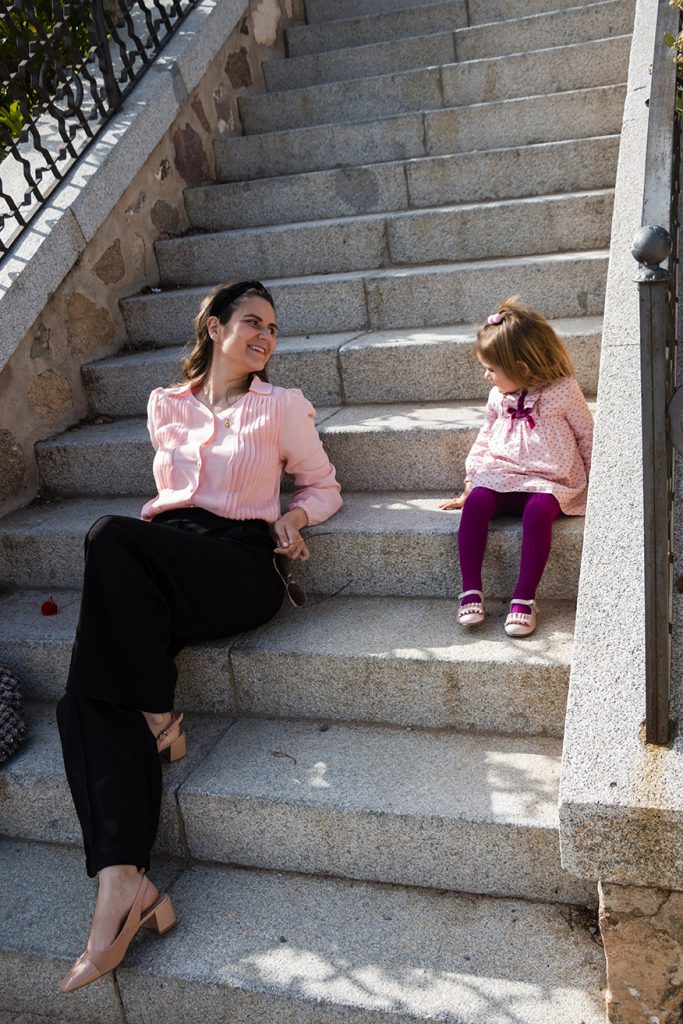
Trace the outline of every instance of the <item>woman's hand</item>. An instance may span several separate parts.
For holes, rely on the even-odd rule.
[[[273,525],[273,530],[277,544],[275,552],[286,556],[292,560],[307,560],[309,556],[309,550],[299,531],[309,522],[306,513],[300,508],[294,508],[283,515]]]
[[[439,504],[439,509],[450,510],[455,510],[462,509],[469,494],[472,489],[472,484],[468,481],[466,481],[463,491],[460,495],[445,502]]]

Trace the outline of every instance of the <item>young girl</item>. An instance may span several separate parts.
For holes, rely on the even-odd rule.
[[[521,567],[504,629],[509,636],[527,636],[535,630],[537,618],[535,595],[550,552],[553,522],[560,515],[584,515],[592,445],[593,420],[575,377],[572,363],[564,345],[546,319],[535,309],[522,305],[515,297],[504,301],[478,332],[474,353],[484,369],[484,378],[493,385],[488,398],[485,421],[468,455],[463,494],[439,506],[445,509],[462,509],[458,543],[463,587],[457,621],[467,626],[482,622],[485,617],[481,572],[490,519],[500,515],[522,516]]]

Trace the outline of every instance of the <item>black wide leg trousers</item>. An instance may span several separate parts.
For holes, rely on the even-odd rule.
[[[87,534],[82,602],[66,690],[57,711],[65,768],[83,834],[88,874],[92,876],[105,866],[130,863],[147,870],[158,823],[161,798],[161,768],[155,741],[141,711],[160,713],[173,710],[177,672],[173,658],[186,643],[229,636],[259,626],[274,616],[283,599],[283,586],[272,564],[274,544],[267,524],[260,520],[231,521],[202,509],[192,508],[163,512],[151,522],[117,516],[100,518]]]

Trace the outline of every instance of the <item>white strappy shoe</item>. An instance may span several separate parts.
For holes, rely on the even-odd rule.
[[[459,594],[459,600],[473,594],[478,596],[480,601],[468,603],[459,607],[457,615],[457,620],[459,624],[467,626],[478,624],[484,621],[485,617],[485,611],[483,601],[484,596],[482,592],[478,590],[469,590]]]
[[[515,612],[510,612],[506,619],[504,628],[507,635],[515,637],[522,637],[530,635],[536,629],[537,621],[537,606],[535,600],[528,600],[516,598],[511,601],[511,607],[514,605],[526,605],[530,609],[529,613]]]

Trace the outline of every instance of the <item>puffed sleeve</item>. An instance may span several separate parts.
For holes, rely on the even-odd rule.
[[[468,476],[472,472],[476,469],[476,465],[480,457],[485,454],[488,449],[488,440],[493,425],[499,414],[499,404],[496,398],[498,393],[496,388],[492,388],[489,394],[486,407],[484,423],[480,429],[474,442],[466,458],[466,472]]]
[[[586,476],[589,477],[591,467],[593,434],[594,425],[592,416],[585,398],[576,379],[567,380],[567,385],[565,416],[575,436],[578,449],[586,471]]]
[[[164,389],[159,387],[152,390],[149,397],[147,407],[147,427],[152,445],[156,451],[159,446],[157,435],[159,423],[159,402],[158,400]]]
[[[296,489],[288,505],[289,509],[302,508],[308,517],[308,525],[320,524],[334,514],[341,506],[340,486],[336,479],[335,471],[324,450],[315,425],[315,409],[298,389],[287,389],[284,396],[280,438],[280,452],[285,471],[293,476]]]

